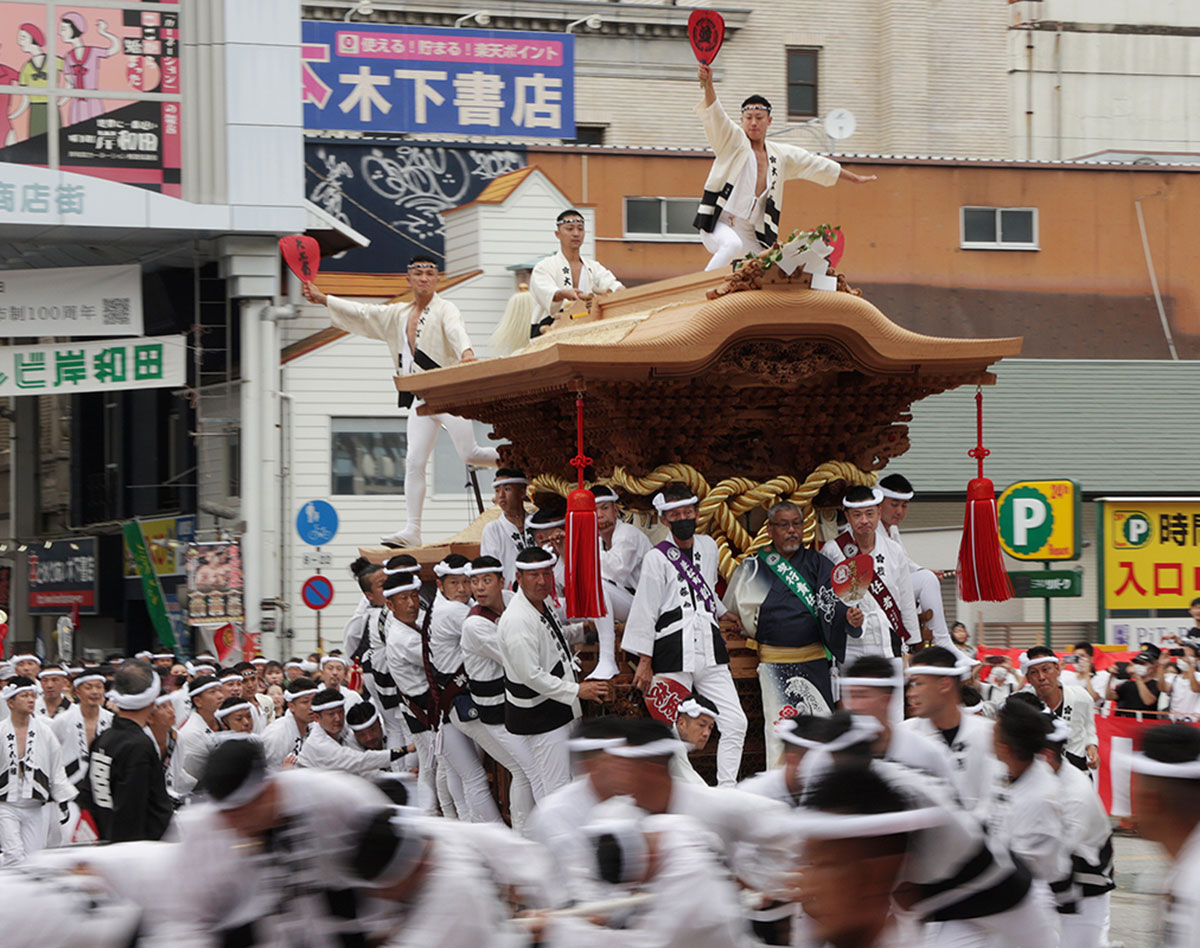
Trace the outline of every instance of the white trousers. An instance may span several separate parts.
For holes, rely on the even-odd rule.
[[[1101,896],[1082,898],[1078,900],[1076,914],[1059,916],[1061,923],[1060,948],[1107,948],[1110,917],[1111,891]]]
[[[954,652],[955,647],[950,635],[945,615],[940,582],[931,570],[922,569],[910,575],[918,614],[928,611],[932,612],[930,626],[935,643]],[[910,649],[912,644],[910,639]]]
[[[550,731],[541,734],[517,735],[528,745],[536,775],[541,781],[544,792],[548,795],[571,781],[570,756],[567,744],[574,721]]]
[[[46,848],[52,813],[56,815],[57,807],[51,804],[26,806],[0,801],[0,866],[9,866],[21,863],[29,856]]]
[[[449,727],[443,725],[442,759],[455,771],[461,782],[466,813],[460,809],[459,816],[471,822],[501,822],[500,814],[494,798],[473,737],[479,728],[486,727],[477,721],[465,721],[461,719],[456,708],[451,709]]]
[[[700,232],[702,244],[713,255],[705,269],[709,271],[722,269],[730,265],[733,261],[750,253],[757,254],[763,250],[749,221],[739,218],[732,218],[732,227],[727,216],[722,215],[712,232]]]
[[[420,402],[415,401],[408,411],[406,429],[405,483],[404,488],[408,521],[406,529],[419,531],[427,485],[427,468],[434,449],[439,428],[444,428],[449,434],[459,458],[468,466],[497,467],[499,455],[496,449],[480,446],[476,441],[472,422],[450,414],[419,415],[417,411]]]
[[[662,673],[659,677],[674,681],[710,700],[716,706],[719,716],[716,726],[719,732],[716,763],[717,785],[731,787],[737,784],[744,742],[748,725],[731,673],[727,664],[709,666],[699,671]]]
[[[510,811],[513,829],[519,832],[537,800],[544,796],[539,778],[535,789],[529,773],[536,775],[536,769],[527,744],[518,740],[500,725],[489,726],[477,719],[472,721],[457,722],[457,726],[487,754],[510,773]]]
[[[930,943],[937,948],[1057,948],[1059,943],[1057,926],[1048,887],[1043,882],[1035,881],[1027,896],[1015,907],[1004,912],[980,918],[949,921],[930,926],[934,930]]]

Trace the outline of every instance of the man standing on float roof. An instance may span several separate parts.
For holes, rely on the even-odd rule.
[[[388,343],[397,376],[476,360],[458,308],[435,292],[441,275],[433,258],[419,254],[410,260],[407,273],[413,301],[371,305],[360,303],[323,293],[314,283],[303,283],[302,290],[307,301],[328,307],[333,326],[351,333]],[[477,444],[471,421],[446,413],[422,415],[417,412],[423,402],[408,393],[400,393],[399,405],[408,409],[404,488],[408,521],[402,529],[381,539],[387,547],[415,547],[421,544],[420,533],[428,467],[439,428],[446,428],[461,460],[469,466],[497,467],[498,451]]]
[[[807,179],[829,188],[841,178],[860,184],[877,179],[875,175],[863,176],[850,172],[831,159],[811,153],[800,147],[766,140],[772,119],[770,101],[757,94],[743,100],[740,126],[730,119],[716,98],[710,65],[700,64],[698,74],[705,97],[695,110],[701,118],[708,141],[716,156],[704,185],[704,191],[694,224],[706,249],[713,255],[705,270],[720,270],[739,257],[760,252],[777,240],[785,180]]]
[[[586,235],[586,226],[582,213],[572,207],[557,215],[555,232],[560,244],[560,250],[540,261],[533,269],[529,286],[535,305],[535,311],[532,319],[531,336],[536,337],[553,322],[553,317],[563,302],[581,300],[589,296],[609,293],[624,288],[611,272],[597,261],[584,259],[580,252]]]

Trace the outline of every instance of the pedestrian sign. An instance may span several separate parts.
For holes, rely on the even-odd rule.
[[[301,507],[296,518],[296,528],[300,537],[304,542],[314,546],[321,546],[330,542],[337,533],[339,520],[336,512],[332,505],[323,500],[310,500]]]
[[[1018,481],[1002,493],[997,506],[1001,545],[1008,555],[1019,560],[1071,560],[1079,558],[1081,546],[1080,490],[1077,483],[1071,480]]]

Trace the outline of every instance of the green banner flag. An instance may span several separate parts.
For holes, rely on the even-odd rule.
[[[141,579],[145,597],[147,610],[157,633],[160,644],[173,649],[175,645],[175,639],[171,623],[167,614],[163,591],[153,563],[146,547],[144,536],[140,523],[135,520],[123,524],[123,532],[126,547]]]

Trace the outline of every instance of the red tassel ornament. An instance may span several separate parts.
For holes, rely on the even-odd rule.
[[[584,485],[584,471],[593,461],[583,452],[583,393],[577,393],[577,454],[570,462],[578,471],[578,488],[570,493],[567,500],[564,582],[565,586],[566,614],[569,619],[596,618],[606,616],[604,597],[601,592],[600,549],[595,497]]]
[[[977,413],[977,445],[967,453],[977,461],[977,477],[968,483],[964,526],[958,559],[957,580],[959,598],[966,602],[987,601],[999,602],[1012,598],[1014,594],[1003,559],[1000,545],[995,492],[993,482],[983,476],[983,461],[991,452],[982,444],[982,392],[978,388],[975,396]]]

